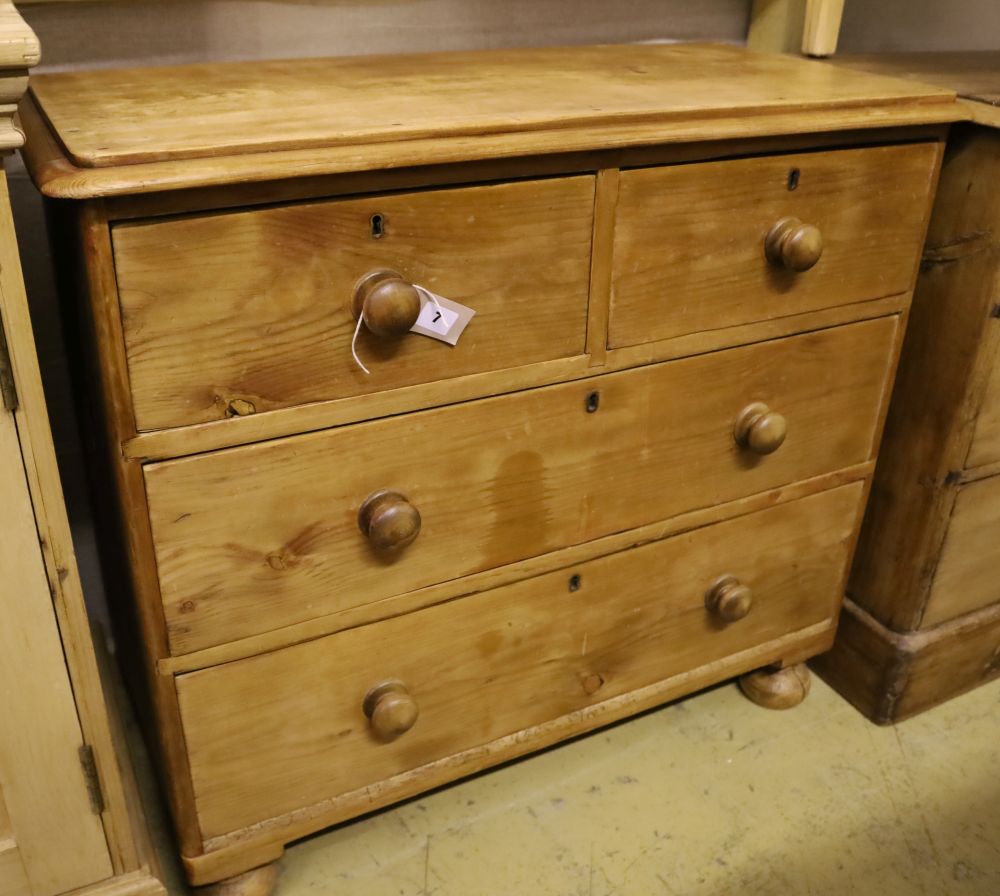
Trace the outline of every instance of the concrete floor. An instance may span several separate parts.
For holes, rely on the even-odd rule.
[[[1000,680],[893,728],[874,727],[814,676],[813,694],[798,708],[784,712],[765,711],[743,699],[734,685],[723,685],[607,729],[298,843],[287,850],[277,896],[616,896],[760,894],[790,896],[1000,895]],[[175,866],[170,866],[171,894],[184,894]]]

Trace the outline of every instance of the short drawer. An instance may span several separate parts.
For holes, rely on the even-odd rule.
[[[863,488],[857,483],[512,585],[256,657],[178,677],[177,687],[201,830],[206,839],[385,781],[353,802],[362,812],[393,800],[393,777],[765,643],[837,616],[847,556]],[[712,588],[726,577],[744,589],[746,616],[727,622],[708,609]],[[369,722],[364,707],[366,695],[381,684],[395,682],[395,706],[384,706]],[[583,719],[573,734],[591,726]],[[452,774],[465,771],[458,760]]]
[[[565,178],[325,201],[116,225],[113,240],[127,358],[137,428],[151,430],[368,393],[583,354],[585,344],[594,195],[593,176]],[[387,269],[477,312],[456,347],[412,333],[377,336],[362,326],[356,351],[371,373],[367,376],[351,357],[355,321],[351,304],[356,283],[368,273]]]
[[[936,145],[915,144],[783,155],[633,170],[621,174],[615,233],[609,347],[616,348],[773,319],[909,291],[921,245],[937,157]],[[770,260],[764,246],[771,231],[775,234]],[[818,261],[806,270],[797,270],[812,261],[821,245]]]
[[[554,386],[145,466],[145,476],[161,590],[172,652],[181,654],[451,580],[857,464],[870,459],[898,321],[890,317]],[[388,490],[405,497],[381,505],[376,526],[369,517],[363,534],[358,515],[370,496]],[[739,419],[756,421],[754,447],[738,444],[734,435]],[[774,453],[763,454],[778,424],[785,419],[788,437]],[[422,520],[418,536],[402,550],[381,550],[414,534],[414,507]]]

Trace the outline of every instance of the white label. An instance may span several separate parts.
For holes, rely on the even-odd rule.
[[[443,337],[447,336],[450,329],[458,319],[458,313],[442,306],[439,299],[437,306],[433,301],[425,301],[418,318],[416,324]]]
[[[433,293],[421,286],[416,286],[421,296],[422,306],[417,321],[411,328],[411,332],[430,337],[456,346],[459,338],[475,313],[473,309]]]

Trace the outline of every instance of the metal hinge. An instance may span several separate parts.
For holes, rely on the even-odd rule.
[[[84,776],[92,810],[97,815],[102,814],[105,808],[105,804],[94,753],[92,747],[86,743],[79,748],[79,756]]]
[[[0,394],[5,408],[13,413],[18,407],[18,399],[8,347],[2,323],[0,321]]]

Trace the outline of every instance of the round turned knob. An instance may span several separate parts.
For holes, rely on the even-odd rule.
[[[395,680],[380,683],[369,690],[363,700],[363,711],[369,720],[371,729],[380,740],[391,740],[410,730],[418,719],[419,707],[402,682]]]
[[[747,616],[751,608],[753,596],[751,589],[741,583],[734,575],[726,575],[719,578],[711,587],[706,594],[705,601],[707,609],[721,620],[725,622],[735,622]]]
[[[416,322],[421,309],[421,301],[419,291],[398,273],[390,270],[380,270],[367,273],[355,286],[352,299],[352,309],[355,319],[361,317],[367,329],[380,337],[398,337],[407,333]]]
[[[777,450],[784,442],[787,432],[787,422],[784,416],[771,410],[767,405],[761,402],[756,402],[749,405],[740,412],[734,427],[734,437],[738,445],[760,455],[767,455]]]
[[[765,240],[765,250],[767,258],[773,263],[795,272],[805,271],[813,267],[820,259],[823,249],[823,238],[819,229],[793,217],[787,217],[775,223],[768,233]]]
[[[359,527],[376,549],[383,551],[399,550],[412,543],[420,532],[421,524],[421,517],[419,512],[403,494],[389,490],[380,490],[369,495],[362,504],[358,515]]]

